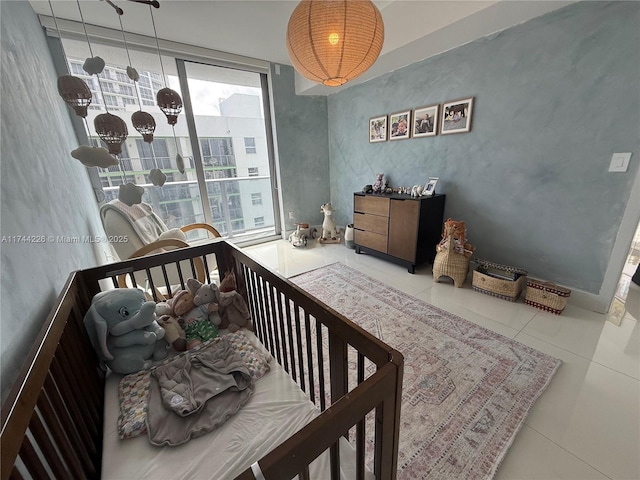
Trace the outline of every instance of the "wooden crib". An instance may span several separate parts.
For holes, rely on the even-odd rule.
[[[1,456],[2,480],[10,478],[100,478],[102,454],[105,373],[100,367],[83,325],[83,318],[96,292],[117,287],[124,274],[134,285],[142,285],[154,295],[162,287],[169,287],[166,266],[179,269],[183,289],[188,278],[196,275],[196,263],[204,262],[208,282],[211,259],[215,258],[220,273],[234,271],[237,280],[238,290],[248,301],[257,337],[273,356],[323,413],[259,460],[259,469],[266,480],[308,478],[308,465],[322,453],[330,451],[331,480],[340,479],[340,437],[348,437],[355,448],[357,478],[364,478],[366,442],[373,443],[373,462],[369,465],[377,479],[396,479],[403,362],[402,355],[276,273],[272,272],[226,241],[217,240],[207,244],[78,271],[71,274],[44,324],[2,409]],[[151,268],[162,272],[166,285],[153,285]],[[243,480],[256,479],[251,466],[235,478]],[[374,428],[367,428],[366,415],[374,418]],[[349,374],[349,362],[356,373]]]

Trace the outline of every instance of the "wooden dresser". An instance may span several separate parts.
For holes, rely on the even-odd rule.
[[[429,197],[420,197],[414,198],[409,195],[399,194],[367,194],[356,192],[354,196],[354,240],[356,253],[369,253],[408,267],[409,273],[414,273],[415,266],[426,261],[433,262],[435,255],[435,248],[441,238],[444,211],[445,195],[439,194]]]

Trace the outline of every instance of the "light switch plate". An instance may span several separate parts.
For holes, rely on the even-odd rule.
[[[632,154],[630,153],[614,153],[612,156],[610,165],[609,172],[626,172],[628,167],[629,162]]]

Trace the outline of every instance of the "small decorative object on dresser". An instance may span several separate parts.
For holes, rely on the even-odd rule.
[[[477,291],[483,293],[510,301],[515,302],[519,297],[526,284],[527,275],[527,271],[519,268],[498,264],[479,259],[475,262],[479,265],[473,272],[472,288]]]
[[[422,190],[421,195],[428,196],[435,194],[435,189],[439,179],[439,177],[429,177],[429,179]]]
[[[571,290],[557,285],[553,283],[529,278],[527,281],[525,304],[556,314],[560,315],[566,306]]]
[[[382,193],[383,187],[383,181],[384,175],[383,173],[379,173],[377,174],[376,175],[376,180],[372,186],[372,192],[375,193]]]

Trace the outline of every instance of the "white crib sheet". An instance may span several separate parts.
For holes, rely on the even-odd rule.
[[[177,447],[156,447],[150,444],[145,435],[133,439],[119,440],[117,430],[117,420],[119,411],[118,390],[119,375],[112,375],[106,378],[102,478],[117,480],[150,478],[155,479],[187,480],[198,479],[226,480],[234,478],[321,413],[311,402],[299,387],[276,361],[272,359],[269,372],[256,382],[254,394],[247,404],[220,428]],[[341,479],[355,479],[355,450],[345,439],[341,437]],[[326,451],[310,467],[310,478],[320,480],[329,479],[329,455]],[[374,475],[367,471],[367,478],[373,479]]]

